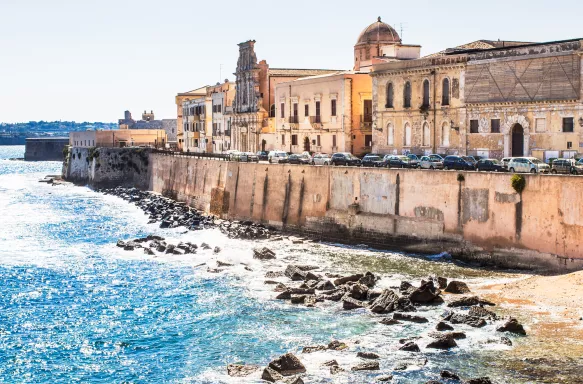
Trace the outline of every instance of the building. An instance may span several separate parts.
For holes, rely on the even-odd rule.
[[[468,49],[460,48],[449,50],[424,58],[408,61],[373,64],[373,151],[380,153],[431,153],[473,155],[499,158],[510,156],[532,155],[545,160],[555,157],[571,157],[582,151],[583,143],[583,112],[581,74],[581,63],[583,54],[581,38],[563,41],[542,43],[496,42],[497,47],[479,46]]]
[[[145,109],[140,120],[133,120],[131,112],[126,110],[124,113],[124,118],[118,120],[118,125],[120,130],[125,129],[134,129],[157,130],[161,129],[165,131],[167,139],[166,143],[168,147],[175,148],[177,145],[177,134],[176,119],[168,119],[156,120],[153,110],[148,113]]]
[[[348,152],[360,154],[370,152],[372,143],[372,80],[368,73],[347,71],[330,74],[302,78],[289,82],[277,84],[275,89],[276,109],[275,125],[276,129],[276,148],[287,152],[300,153],[304,151],[329,153],[340,152]]]
[[[233,115],[233,104],[236,92],[235,83],[226,79],[223,84],[218,83],[214,86],[208,89],[207,94],[211,97],[212,101],[212,153],[222,153],[231,149],[231,126]]]
[[[183,111],[182,115],[183,125],[183,137],[182,150],[185,152],[208,153],[212,152],[212,97],[206,95],[196,98],[194,98],[183,101]]]
[[[69,144],[69,137],[43,137],[41,138],[26,138],[24,159],[27,161],[60,161],[64,160],[64,150]]]
[[[267,150],[275,148],[275,126],[272,120],[275,116],[275,86],[280,83],[303,77],[319,75],[337,72],[336,70],[308,69],[284,69],[270,68],[265,59],[258,63],[254,48],[255,41],[251,40],[239,44],[239,57],[235,74],[236,78],[236,88],[231,127],[231,147],[240,151],[250,151]]]
[[[167,142],[167,138],[166,131],[159,129],[122,129],[118,130],[111,130],[105,131],[97,130],[93,130],[70,132],[69,137],[69,145],[72,147],[117,147],[142,146],[164,148]]]
[[[206,86],[185,92],[179,93],[175,96],[175,103],[177,108],[176,131],[177,150],[184,150],[183,146],[184,138],[184,128],[183,115],[184,107],[183,102],[189,100],[205,96],[206,92],[207,86]]]

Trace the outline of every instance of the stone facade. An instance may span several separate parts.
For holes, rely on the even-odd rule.
[[[201,97],[183,101],[183,140],[182,151],[187,152],[205,153],[212,151],[212,97],[206,95]]]
[[[69,133],[69,143],[70,147],[77,148],[106,147],[122,147],[145,146],[150,147],[165,148],[167,141],[166,131],[159,129],[119,129],[121,130],[97,131],[77,131]]]
[[[183,150],[184,136],[184,129],[183,114],[184,108],[183,104],[185,100],[186,101],[205,96],[207,87],[206,86],[197,89],[186,92],[180,93],[175,96],[175,103],[177,108],[176,131],[176,141],[178,150]]]
[[[209,87],[208,93],[212,100],[212,153],[223,153],[231,148],[231,131],[233,104],[236,91],[235,83],[225,80],[224,84],[218,84],[213,87]]]
[[[512,156],[535,156],[545,160],[555,157],[571,157],[583,151],[583,106],[581,96],[581,40],[507,46],[498,48],[445,51],[441,54],[411,61],[377,64],[373,71],[374,153],[430,153],[475,155],[498,158]],[[406,105],[406,88],[410,86],[410,104]],[[388,101],[391,93],[394,100]]]

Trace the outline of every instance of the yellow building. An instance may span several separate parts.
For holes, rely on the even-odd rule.
[[[177,117],[176,128],[177,144],[178,150],[183,150],[184,136],[184,128],[183,113],[184,109],[183,104],[186,101],[197,98],[205,96],[207,87],[205,86],[200,88],[193,90],[187,92],[179,93],[175,96],[175,102],[177,109]]]

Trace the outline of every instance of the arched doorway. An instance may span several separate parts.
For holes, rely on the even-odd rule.
[[[512,147],[511,149],[512,157],[517,157],[524,156],[524,130],[521,124],[515,124],[512,129]]]
[[[305,137],[304,140],[304,151],[309,152],[310,152],[310,139],[307,137]]]
[[[261,151],[264,151],[265,152],[266,145],[266,141],[264,138],[262,141],[261,147]]]

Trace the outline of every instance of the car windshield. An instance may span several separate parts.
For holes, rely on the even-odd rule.
[[[406,156],[400,156],[397,158],[403,161],[409,161],[409,158]]]
[[[530,159],[532,163],[536,164],[540,164],[544,163],[540,160],[535,158],[534,159]]]
[[[367,160],[371,160],[372,161],[376,160],[380,160],[380,157],[378,156],[367,156],[367,158],[366,156]]]
[[[413,154],[409,154],[408,156],[407,154],[407,157],[413,160],[418,160],[418,157],[417,156]]]
[[[490,161],[494,164],[501,164],[499,163],[501,162],[496,159],[491,159]]]
[[[346,156],[347,158],[352,160],[357,159],[357,157],[351,154],[347,154]]]

